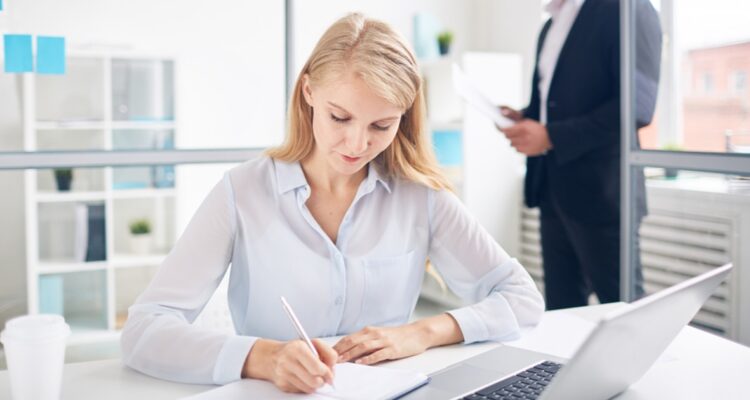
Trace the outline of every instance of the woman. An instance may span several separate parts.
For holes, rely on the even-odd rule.
[[[121,340],[126,364],[145,373],[175,381],[222,384],[242,378],[268,379],[284,391],[311,392],[332,379],[334,363],[352,361],[368,364],[415,355],[433,346],[518,337],[520,327],[536,324],[544,309],[543,301],[528,274],[469,215],[440,173],[425,135],[422,83],[415,57],[402,39],[387,25],[352,13],[333,24],[319,41],[297,80],[289,110],[289,129],[285,143],[264,156],[231,169],[208,195],[148,288],[130,309]],[[428,256],[453,292],[477,304],[407,324],[416,303]],[[204,331],[190,325],[213,293],[230,263],[229,304],[237,336]],[[332,347],[315,339],[319,360],[300,342],[280,305],[280,296],[286,297],[311,337],[347,335]]]

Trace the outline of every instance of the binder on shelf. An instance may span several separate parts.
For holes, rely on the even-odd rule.
[[[39,312],[43,314],[51,314],[64,315],[64,286],[63,277],[59,275],[46,275],[39,278]]]
[[[105,218],[105,206],[102,204],[87,204],[88,222],[88,235],[86,256],[85,261],[101,261],[106,259],[106,241]]]
[[[88,208],[86,204],[80,203],[75,206],[75,211],[74,219],[75,223],[74,242],[74,262],[82,262],[86,261],[86,257],[88,244]]]

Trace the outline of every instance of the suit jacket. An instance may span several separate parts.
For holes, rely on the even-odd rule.
[[[538,206],[543,197],[567,214],[581,221],[597,223],[618,222],[620,212],[620,26],[619,0],[585,0],[561,50],[550,85],[547,106],[547,129],[554,148],[544,155],[528,158],[525,182],[525,202],[530,207]],[[636,35],[636,120],[639,128],[650,123],[656,103],[661,49],[661,31],[658,16],[648,0],[637,0]],[[537,62],[533,78],[530,103],[523,113],[525,117],[538,120],[540,113],[538,58],[552,20],[546,22],[540,34],[537,49]],[[645,195],[641,189],[642,198],[637,202],[637,212],[645,215]],[[640,172],[636,177],[643,187],[643,176]]]

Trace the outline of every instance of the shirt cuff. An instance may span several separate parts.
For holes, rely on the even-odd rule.
[[[214,384],[223,385],[235,381],[240,380],[243,367],[246,359],[257,338],[246,336],[229,336],[220,351],[214,368],[213,377]]]
[[[471,306],[466,307],[454,310],[448,312],[457,322],[462,332],[465,344],[487,340],[489,336],[485,323],[482,319]]]

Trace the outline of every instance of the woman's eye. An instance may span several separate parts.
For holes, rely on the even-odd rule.
[[[331,114],[331,119],[336,122],[343,123],[349,121],[349,118],[340,118],[333,114]]]
[[[381,131],[385,131],[389,129],[390,127],[390,125],[386,126],[376,125],[378,124],[373,124],[372,127],[377,130]]]

